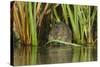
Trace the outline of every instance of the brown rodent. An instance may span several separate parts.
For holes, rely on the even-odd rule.
[[[58,40],[67,42],[71,42],[72,40],[72,33],[70,28],[69,25],[62,22],[55,24],[51,29],[49,33],[48,39],[49,41],[52,40]]]

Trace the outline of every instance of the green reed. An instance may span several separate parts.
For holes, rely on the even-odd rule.
[[[91,61],[91,51],[90,51],[86,49],[85,48],[85,52],[83,48],[80,49],[80,47],[79,48],[77,46],[81,46],[85,45],[89,43],[93,43],[94,45],[95,40],[93,40],[93,32],[91,32],[93,27],[93,24],[97,23],[95,22],[96,18],[95,19],[97,12],[97,8],[95,7],[78,5],[74,5],[58,4],[52,5],[52,7],[51,8],[51,4],[47,3],[47,4],[40,3],[36,3],[28,2],[29,3],[23,2],[18,2],[16,1],[13,7],[13,11],[14,23],[16,31],[18,32],[22,43],[29,45],[36,46],[38,46],[39,40],[38,38],[37,40],[37,35],[41,35],[41,31],[43,34],[43,29],[45,30],[48,28],[42,28],[44,22],[47,23],[49,22],[45,22],[44,20],[49,21],[46,19],[50,18],[51,20],[51,17],[47,17],[47,16],[51,16],[52,14],[52,18],[51,23],[53,23],[53,21],[60,22],[66,22],[66,24],[70,24],[70,25],[72,32],[73,36],[72,40],[73,38],[73,43],[65,42],[56,40],[50,41],[49,41],[44,45],[50,44],[48,43],[55,42],[65,44],[73,45],[73,47],[77,47],[77,48],[73,49],[73,59],[72,57],[73,62],[76,61],[80,60],[81,61],[86,61],[87,59],[86,60],[87,56],[89,61],[90,59]],[[32,48],[32,63],[36,64],[37,48],[33,47]],[[61,11],[60,14],[61,13],[60,15],[58,14],[59,12],[57,11]],[[48,26],[46,27],[50,26],[50,23],[46,25]],[[37,33],[37,28],[40,31],[38,32]],[[60,7],[60,9],[59,10],[56,8]],[[91,46],[91,44],[90,44],[86,46]],[[46,33],[48,33],[49,32],[44,32]],[[88,55],[87,53],[88,51]],[[80,59],[79,57],[80,55]]]
[[[30,26],[30,30],[32,38],[32,47],[33,45],[32,50],[32,63],[35,64],[36,64],[37,58],[37,44],[38,46],[37,39],[37,32],[36,27],[37,29],[36,20],[36,3],[33,4],[34,11],[32,13],[32,3],[30,1],[28,4],[29,12]],[[34,46],[35,46],[35,47],[34,48]]]
[[[32,37],[32,43],[33,47],[35,45],[37,45],[37,34],[36,25],[37,27],[36,22],[36,3],[34,3],[34,11],[32,13],[32,4],[33,3],[29,2],[28,6],[29,10],[28,8],[29,12],[29,17],[30,23],[29,21],[30,25],[30,30]]]
[[[15,1],[12,10],[13,8],[13,20],[12,18],[13,22],[13,28],[14,32],[17,32],[19,36],[21,41],[21,45],[24,45],[25,47],[30,46],[30,47],[33,46],[37,47],[38,45],[37,36],[37,32],[36,17],[36,3],[32,4],[34,3],[28,2],[29,3],[25,2]],[[37,48],[32,48],[32,63],[35,64],[36,64]]]
[[[94,45],[95,40],[93,40],[93,31],[92,33],[93,28],[93,24],[97,23],[93,21],[97,20],[95,19],[97,10],[96,7],[89,6],[75,5],[71,6],[69,5],[61,4],[62,11],[62,15],[64,19],[62,20],[66,21],[67,24],[71,24],[73,37],[73,43],[70,44],[69,42],[69,45],[74,45],[72,44],[76,43],[73,47],[73,53],[72,58],[73,56],[72,61],[72,62],[83,61],[90,61],[92,60],[91,56],[92,57],[91,53],[92,51],[89,47],[89,46],[96,45],[95,43]],[[46,44],[50,43],[55,41],[55,42],[60,43],[67,44],[68,46],[68,42],[57,41],[58,40],[54,41],[56,40],[52,41],[50,41],[47,43]],[[62,19],[59,19],[57,12],[54,12],[55,14],[53,15],[57,16],[56,19],[57,20],[58,18],[61,22]],[[77,44],[83,45],[87,45],[87,47],[81,46],[83,47],[78,47],[75,45],[79,45]],[[69,17],[70,21],[68,21],[68,19]],[[92,44],[87,44],[90,43]],[[56,11],[56,7],[55,10]]]

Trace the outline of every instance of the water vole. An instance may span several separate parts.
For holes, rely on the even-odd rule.
[[[69,25],[62,22],[55,24],[51,29],[49,33],[48,38],[49,42],[51,40],[59,40],[67,42],[71,42],[72,40],[72,33],[70,28]]]

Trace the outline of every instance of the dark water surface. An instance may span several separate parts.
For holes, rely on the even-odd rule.
[[[26,46],[19,48],[15,48],[14,51],[14,65],[23,65],[38,64],[51,64],[60,63],[64,63],[79,62],[92,61],[96,61],[97,59],[97,52],[96,48],[92,47],[82,47],[68,46],[49,47],[37,47]]]

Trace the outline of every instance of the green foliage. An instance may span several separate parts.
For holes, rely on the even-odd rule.
[[[96,42],[97,38],[94,39],[93,34],[93,25],[96,24],[97,24],[97,7],[95,6],[91,6],[83,5],[85,6],[79,5],[73,5],[59,4],[39,3],[25,2],[15,1],[12,9],[13,11],[12,16],[13,14],[13,30],[17,32],[19,36],[21,41],[21,45],[40,46],[38,45],[42,43],[41,41],[40,43],[40,39],[47,39],[48,41],[48,37],[45,36],[48,36],[50,28],[52,28],[55,21],[56,23],[60,22],[64,22],[69,25],[73,35],[73,41],[72,43],[60,41],[59,40],[55,40],[49,41],[44,44],[44,46],[53,42],[59,43],[67,45],[70,45],[75,47],[77,48],[73,49],[73,59],[72,57],[73,62],[75,61],[79,61],[79,57],[80,57],[80,61],[90,61],[91,59],[91,50],[85,49],[84,48],[84,44],[85,45],[89,46],[96,45]],[[37,54],[37,49],[36,47],[32,47],[32,63],[36,64]],[[50,24],[51,26],[49,29]],[[83,52],[83,48],[84,50]],[[41,37],[38,37],[39,36]],[[41,40],[42,41],[44,40]]]
[[[30,25],[30,30],[32,38],[32,45],[37,45],[37,34],[36,25],[37,27],[36,22],[36,3],[34,3],[34,11],[32,13],[32,3],[30,2],[28,3],[29,13],[29,17],[30,23],[29,21]]]

